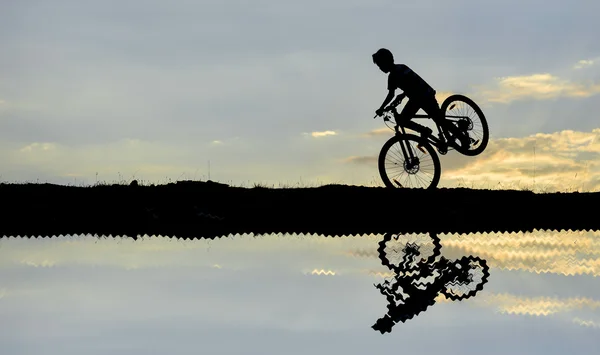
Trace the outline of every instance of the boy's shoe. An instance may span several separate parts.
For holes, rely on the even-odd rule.
[[[468,126],[469,126],[468,122],[462,120],[460,121],[459,121],[457,125],[459,129],[457,136],[457,137],[461,143],[461,146],[466,148],[468,149],[474,141],[470,136],[468,132]]]
[[[467,132],[463,132],[458,138],[461,143],[461,146],[466,149],[470,148],[471,144],[473,140],[472,140]]]

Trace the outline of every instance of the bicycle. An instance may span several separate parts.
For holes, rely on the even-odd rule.
[[[437,296],[441,294],[448,300],[461,301],[475,296],[478,292],[482,291],[490,276],[486,260],[470,255],[455,260],[451,260],[441,255],[441,244],[437,233],[430,232],[425,236],[421,234],[417,235],[400,235],[387,232],[379,243],[378,252],[382,265],[390,269],[394,275],[382,283],[374,285],[388,301],[387,313],[376,321],[372,328],[382,333],[391,332],[394,325],[400,322],[405,322],[425,311],[436,303]],[[393,258],[395,253],[400,254],[399,258]]]
[[[482,111],[474,101],[464,95],[454,94],[445,99],[440,108],[444,118],[440,121],[435,118],[425,114],[415,114],[410,121],[410,125],[415,127],[419,130],[431,132],[425,138],[411,133],[406,133],[405,128],[397,123],[398,113],[396,107],[401,102],[388,106],[385,110],[383,116],[386,126],[395,131],[395,135],[383,145],[378,158],[378,167],[380,175],[386,187],[393,188],[397,186],[401,188],[406,187],[399,182],[400,176],[406,172],[410,183],[411,176],[415,176],[414,180],[421,181],[429,181],[424,189],[433,189],[437,187],[441,176],[441,164],[438,154],[445,155],[452,149],[466,156],[475,156],[481,154],[487,146],[489,139],[489,128],[485,117]],[[456,109],[461,103],[470,107],[478,117],[483,131],[482,137],[475,139],[471,137],[470,132],[476,126],[473,119],[465,114],[459,115],[447,113]],[[425,155],[429,155],[432,161],[433,171],[429,180],[425,180],[415,175],[430,165],[422,165],[421,160]],[[435,137],[430,129],[413,121],[414,118],[431,118],[435,123],[439,137]],[[389,160],[388,155],[394,157],[394,153],[390,151],[395,143],[399,143],[401,150],[401,154],[395,154],[396,158],[405,159],[400,163],[393,163],[390,168],[386,170],[386,164]],[[398,168],[402,169],[400,173],[389,177],[388,171],[392,172]],[[411,147],[411,142],[416,143],[416,149]],[[394,128],[390,127],[387,122],[393,122]],[[417,156],[416,150],[422,152],[421,156]],[[462,146],[469,138],[468,146]],[[459,108],[460,114],[465,109]]]

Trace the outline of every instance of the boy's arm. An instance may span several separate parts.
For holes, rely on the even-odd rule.
[[[399,94],[396,98],[392,103],[392,105],[397,106],[406,96],[407,95],[403,92],[404,93]]]
[[[394,97],[395,95],[395,90],[389,90],[388,94],[382,104],[378,110],[379,111],[383,111],[384,108],[389,104]]]

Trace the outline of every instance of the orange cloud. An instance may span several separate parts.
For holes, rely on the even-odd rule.
[[[495,268],[509,270],[519,270],[537,273],[553,273],[567,276],[580,275],[600,276],[600,231],[535,231],[531,233],[502,234],[504,233],[477,234],[465,236],[455,235],[442,235],[442,252],[460,255],[476,255],[486,260],[490,268]]]
[[[310,271],[304,271],[303,274],[308,275],[327,276],[334,276],[338,274],[336,271],[330,270],[318,269],[314,269]]]
[[[508,103],[519,100],[527,99],[546,100],[560,97],[579,98],[586,98],[600,93],[600,84],[590,83],[576,82],[560,78],[548,73],[535,74],[519,76],[510,76],[497,78],[493,88],[486,89],[484,88],[481,94],[486,101],[501,103]]]
[[[442,179],[448,183],[466,181],[479,185],[489,182],[501,182],[505,187],[510,184],[537,190],[551,191],[566,190],[590,191],[600,188],[600,128],[587,132],[567,130],[550,134],[537,134],[521,138],[510,138],[492,139],[484,153],[476,157],[443,157],[442,162],[444,169]]]
[[[343,160],[343,162],[348,163],[353,163],[357,164],[366,165],[377,167],[377,157],[375,156],[352,156]]]
[[[381,128],[370,131],[364,134],[363,137],[372,137],[387,136],[391,137],[394,133],[390,128],[384,127],[386,128]]]
[[[328,130],[328,131],[317,132],[313,132],[310,134],[312,137],[317,138],[321,137],[337,135],[338,134],[334,131],[332,131]]]
[[[577,310],[585,309],[596,310],[600,307],[600,301],[588,298],[567,298],[547,297],[543,296],[537,297],[526,297],[508,294],[494,294],[488,293],[479,297],[477,296],[473,298],[474,302],[495,307],[499,313],[521,315],[546,316]]]

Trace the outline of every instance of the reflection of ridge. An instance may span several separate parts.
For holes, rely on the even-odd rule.
[[[382,265],[386,266],[394,273],[392,278],[374,286],[386,297],[388,304],[388,312],[375,323],[372,328],[382,333],[391,332],[393,326],[399,322],[406,322],[425,310],[436,302],[436,298],[441,294],[448,299],[458,301],[472,297],[482,290],[489,276],[488,267],[485,260],[472,256],[466,256],[456,260],[449,260],[441,255],[441,243],[436,233],[430,233],[425,236],[412,234],[413,235],[401,236],[387,233],[379,244],[378,251]],[[482,274],[477,278],[477,270]],[[468,292],[462,288],[471,288]],[[398,261],[393,257],[399,255]]]

